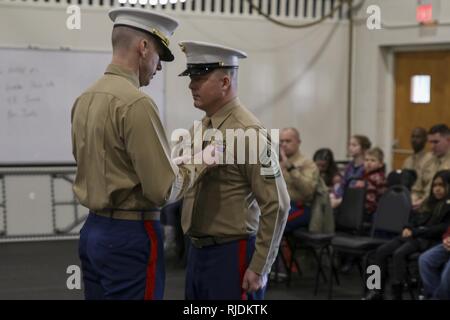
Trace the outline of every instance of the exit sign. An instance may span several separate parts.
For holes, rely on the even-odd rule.
[[[418,5],[416,11],[416,20],[420,23],[425,24],[429,24],[433,22],[433,8],[432,4],[421,4],[423,5]]]

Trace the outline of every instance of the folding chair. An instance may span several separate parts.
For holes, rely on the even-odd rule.
[[[363,258],[362,261],[364,263],[358,265],[363,284],[363,295],[366,291],[365,279],[365,271],[367,267],[369,255],[374,252],[376,248],[390,240],[385,234],[395,235],[400,233],[405,225],[407,224],[412,207],[410,193],[408,189],[401,185],[397,185],[390,188],[382,197],[379,202],[371,232],[371,237],[359,236],[355,234],[339,235],[335,236],[331,241],[332,251],[332,258],[336,252],[347,252]],[[329,299],[332,299],[333,281],[329,282]],[[359,221],[355,221],[354,228]]]
[[[334,234],[318,233],[309,232],[308,230],[298,229],[293,232],[291,236],[293,245],[292,246],[292,257],[291,264],[296,262],[296,253],[298,249],[304,249],[308,250],[313,253],[314,258],[317,264],[317,270],[315,276],[314,295],[317,295],[319,285],[320,275],[326,283],[327,279],[323,266],[323,257],[325,253],[329,259],[331,255],[329,247]],[[338,275],[332,264],[331,266],[333,269],[333,274],[335,278],[337,283],[339,283]],[[288,276],[288,282],[290,279]]]
[[[297,229],[288,235],[287,239],[292,251],[292,257],[290,262],[290,266],[296,262],[296,254],[299,249],[305,249],[311,251],[317,263],[317,269],[315,277],[314,295],[317,295],[320,278],[321,276],[326,283],[328,281],[323,264],[323,256],[326,255],[331,262],[331,254],[330,249],[331,239],[336,235],[333,233],[318,233],[310,232],[305,229]],[[352,232],[351,229],[361,229],[364,210],[365,188],[346,188],[342,202],[338,210],[344,214],[338,214],[338,219],[335,227],[343,232]],[[333,263],[330,262],[330,277],[334,276],[337,283],[339,283],[339,279],[337,271]],[[288,273],[287,283],[291,282],[291,275]],[[352,221],[354,216],[358,216],[357,221]],[[354,180],[354,178],[348,182],[347,187]]]

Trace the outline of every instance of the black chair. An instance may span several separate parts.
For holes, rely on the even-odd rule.
[[[294,247],[290,240],[291,234],[290,232],[284,234],[281,241],[278,252],[277,256],[274,263],[273,276],[271,275],[269,278],[269,285],[272,280],[276,283],[280,282],[282,277],[280,275],[280,262],[281,262],[286,273],[285,275],[286,277],[285,281],[287,286],[289,287],[291,282],[293,264],[295,265],[300,275],[301,273],[300,267],[296,260],[291,260],[289,263],[284,255],[283,250],[283,245],[286,245],[288,249],[292,252]]]
[[[395,170],[390,172],[387,177],[387,183],[388,187],[389,187],[397,185],[402,185],[406,187],[407,189],[411,191],[412,186],[413,186],[417,179],[417,172],[411,169],[403,169],[401,170]]]
[[[395,235],[399,234],[408,221],[412,206],[410,194],[409,190],[404,185],[397,185],[388,189],[379,201],[377,210],[375,214],[370,237],[366,236],[361,236],[356,234],[338,235],[331,240],[332,252],[332,262],[336,252],[346,252],[362,258],[362,267],[360,261],[358,265],[363,284],[363,295],[366,291],[365,280],[365,271],[367,268],[367,262],[370,255],[379,246],[389,241]],[[332,299],[333,281],[329,282],[329,299]]]
[[[325,254],[331,262],[331,256],[330,245],[335,233],[314,233],[304,229],[298,229],[286,235],[286,238],[292,253],[292,255],[288,269],[292,268],[292,263],[296,263],[296,254],[299,249],[305,249],[313,253],[314,258],[318,266],[316,271],[315,278],[314,295],[317,295],[321,276],[326,283],[328,280],[324,270],[323,257]],[[347,184],[341,205],[339,207],[336,222],[336,230],[343,232],[359,232],[362,226],[364,210],[365,192],[365,188],[349,188],[350,183],[358,179],[351,179]],[[330,277],[334,276],[335,280],[339,285],[339,279],[337,271],[333,263],[330,262]],[[288,272],[287,283],[289,284],[291,280],[291,273]]]
[[[288,236],[292,253],[291,264],[296,262],[296,254],[298,249],[305,249],[311,252],[317,264],[317,268],[315,278],[314,295],[317,295],[320,277],[321,275],[325,283],[327,279],[323,266],[323,257],[325,253],[328,258],[331,256],[329,247],[334,234],[318,233],[314,233],[304,229],[298,229]],[[337,271],[333,268],[333,274],[338,284],[339,282]],[[288,273],[288,282],[291,279]]]
[[[340,233],[360,234],[362,231],[363,222],[364,218],[364,208],[365,202],[366,188],[355,188],[350,186],[351,180],[345,189],[342,201],[340,205],[337,209],[335,223],[336,221],[336,228]]]
[[[411,254],[408,258],[406,272],[406,279],[407,279],[405,284],[406,288],[409,293],[412,300],[417,300],[421,294],[422,288],[422,283],[421,278],[419,272],[418,260],[421,252],[416,252]]]

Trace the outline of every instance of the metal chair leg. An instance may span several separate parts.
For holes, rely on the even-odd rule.
[[[328,299],[330,300],[332,299],[333,285],[333,281],[334,263],[334,259],[336,250],[332,250],[330,261],[330,269],[329,280],[330,278],[328,289]]]
[[[366,296],[367,292],[367,272],[368,262],[368,258],[370,254],[370,251],[368,251],[365,255],[364,253],[362,264],[363,262],[363,270],[365,270],[363,280],[363,290],[362,295],[363,297]]]
[[[295,243],[293,246],[289,241],[287,237],[286,239],[286,243],[288,248],[291,252],[291,255],[289,263],[286,261],[287,268],[286,269],[286,273],[287,277],[286,280],[286,284],[289,288],[290,287],[292,276],[292,267],[295,260],[295,256],[296,252]]]
[[[289,287],[291,282],[292,276],[292,267],[295,266],[299,275],[302,275],[302,272],[300,266],[297,261],[296,255],[297,251],[297,247],[295,243],[295,241],[293,241],[293,243],[290,242],[288,236],[286,239],[286,243],[288,247],[291,252],[291,258],[288,265],[287,276],[287,284]],[[287,260],[286,263],[287,265]]]
[[[321,274],[324,281],[325,282],[327,282],[327,278],[323,269],[322,261],[322,257],[324,249],[324,247],[322,247],[319,249],[319,253],[318,255],[315,249],[311,247],[312,252],[313,250],[314,257],[318,266],[318,272],[320,276]]]
[[[315,283],[314,296],[316,296],[318,292],[318,288],[320,279],[320,274],[322,274],[325,284],[327,281],[327,277],[326,279],[325,273],[323,269],[322,262],[322,257],[325,250],[325,247],[321,247],[319,251],[319,254],[317,258],[317,254],[313,248],[314,252],[318,266],[315,278]]]
[[[340,285],[340,282],[338,274],[337,269],[332,261],[332,259],[333,259],[330,251],[330,247],[329,244],[326,248],[327,255],[330,262],[330,269],[332,270],[334,278],[335,278],[337,286],[338,285]]]
[[[358,271],[360,275],[361,278],[364,278],[364,275],[363,270],[361,265],[361,261],[358,261],[357,263]]]

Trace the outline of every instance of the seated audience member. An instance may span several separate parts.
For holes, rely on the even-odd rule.
[[[333,152],[327,148],[323,148],[316,151],[313,157],[313,160],[316,164],[320,172],[320,175],[323,180],[331,193],[336,193],[339,187],[342,180],[342,176],[339,172],[336,162],[335,163]]]
[[[285,229],[285,233],[289,233],[300,227],[308,228],[310,223],[312,210],[311,207],[320,180],[319,170],[313,161],[301,154],[300,149],[301,142],[300,135],[297,129],[293,128],[283,128],[280,134],[280,164],[290,197],[290,209]],[[283,260],[289,265],[291,264],[291,250],[289,242],[284,238],[280,246]],[[296,263],[292,267],[291,272],[297,272]]]
[[[386,190],[385,166],[384,163],[384,153],[380,148],[376,147],[375,148],[368,150],[365,155],[364,166],[364,174],[361,180],[357,180],[356,187],[366,187],[366,199],[365,204],[366,222],[373,222],[373,215],[377,209],[378,201]]]
[[[280,134],[280,163],[291,201],[291,206],[285,231],[291,231],[299,227],[308,227],[311,213],[310,207],[319,181],[319,170],[313,161],[301,154],[300,149],[301,141],[299,133],[296,128],[284,128]]]
[[[365,136],[361,135],[355,135],[350,138],[348,149],[349,154],[352,158],[351,162],[347,166],[345,170],[344,176],[340,185],[335,195],[331,193],[331,203],[333,208],[338,207],[342,200],[345,188],[349,185],[353,187],[357,180],[351,180],[362,178],[364,174],[364,166],[365,152],[371,147],[371,143],[369,139]]]
[[[442,243],[424,252],[419,258],[419,269],[424,287],[426,298],[445,300],[450,300],[450,225],[443,237]]]
[[[423,164],[422,171],[418,173],[418,179],[416,184],[414,185],[412,194],[413,206],[417,209],[424,200],[426,195],[429,193],[431,186],[431,181],[434,175],[437,171],[450,169],[450,128],[445,124],[438,124],[429,129],[428,136],[428,142],[431,146],[432,152],[431,158]]]
[[[353,187],[357,184],[357,179],[361,179],[364,174],[364,160],[366,151],[370,149],[371,143],[367,137],[362,135],[353,135],[349,141],[348,152],[352,159],[346,167],[343,179],[335,194],[334,193],[330,194],[330,200],[333,209],[337,209],[341,203],[345,188],[349,187]],[[342,253],[340,256],[342,266],[340,272],[345,273],[350,272],[354,263],[354,257],[351,255]]]
[[[411,146],[413,150],[413,154],[406,158],[403,164],[402,168],[403,170],[407,169],[415,171],[418,177],[423,171],[423,168],[425,163],[431,159],[432,155],[431,153],[426,151],[425,148],[427,140],[427,130],[421,127],[417,127],[412,130],[410,140]],[[417,178],[415,182],[417,182],[421,179]]]
[[[375,264],[379,266],[381,270],[381,289],[377,290],[370,290],[365,299],[372,300],[379,300],[384,298],[384,292],[386,281],[386,275],[388,258],[392,255],[392,260],[393,272],[391,276],[393,299],[402,299],[402,292],[406,274],[407,260],[412,253],[424,251],[433,245],[435,241],[438,241],[450,222],[450,206],[448,203],[450,199],[450,171],[446,170],[437,172],[432,180],[432,188],[429,196],[423,203],[417,212],[413,212],[410,220],[410,224],[404,228],[401,235],[384,244],[377,249],[375,253]]]

